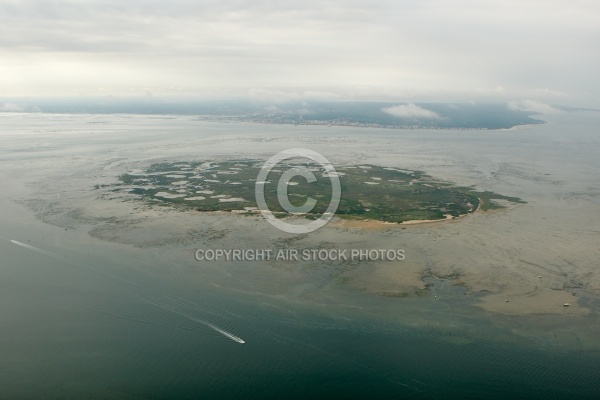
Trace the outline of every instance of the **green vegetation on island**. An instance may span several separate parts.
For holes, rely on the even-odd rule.
[[[455,218],[475,211],[502,208],[495,200],[502,200],[514,203],[522,203],[520,199],[487,191],[479,192],[469,187],[458,187],[430,176],[423,172],[371,165],[344,165],[335,168],[341,184],[342,194],[336,214],[340,218],[360,220],[375,220],[397,223],[418,220],[437,220]],[[265,161],[247,160],[159,163],[143,171],[132,171],[120,176],[120,182],[112,190],[129,192],[155,204],[167,204],[203,212],[224,211],[252,214],[259,212],[255,197],[256,179]],[[270,171],[264,184],[264,193],[267,206],[278,217],[291,216],[279,203],[277,190],[280,178],[285,171],[292,168],[307,168],[315,177],[317,181],[309,183],[301,176],[293,177],[284,189],[291,204],[298,208],[311,198],[317,201],[314,208],[303,216],[310,219],[319,218],[328,208],[332,193],[330,177],[324,167],[308,162],[288,161],[279,164]]]

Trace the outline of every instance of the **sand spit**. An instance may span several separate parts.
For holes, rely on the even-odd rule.
[[[468,214],[462,215],[459,217],[454,217],[448,214],[444,219],[430,220],[415,220],[405,221],[401,223],[397,223],[366,219],[364,220],[357,220],[341,219],[337,220],[332,224],[345,228],[351,228],[371,230],[397,229],[407,225],[414,225],[436,223],[444,222],[470,215]]]

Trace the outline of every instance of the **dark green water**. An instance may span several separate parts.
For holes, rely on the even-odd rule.
[[[453,332],[413,328],[362,313],[340,312],[334,307],[318,309],[306,304],[280,303],[281,308],[266,307],[259,296],[236,295],[232,292],[203,289],[199,291],[178,280],[107,266],[102,267],[80,260],[61,261],[14,246],[4,240],[1,246],[4,255],[0,295],[2,316],[0,371],[1,399],[112,398],[189,399],[206,398],[344,398],[489,399],[526,398],[536,399],[597,398],[600,394],[600,357],[580,352],[567,352],[536,346],[457,336]],[[140,299],[139,293],[159,303],[169,296],[187,301],[195,315],[243,338],[247,343],[239,344],[210,329]],[[115,272],[128,281],[114,279]]]

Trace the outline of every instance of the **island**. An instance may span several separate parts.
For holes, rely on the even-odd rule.
[[[390,223],[401,223],[453,219],[476,211],[503,208],[506,203],[524,203],[521,199],[487,191],[478,191],[471,187],[462,187],[433,177],[422,171],[381,166],[369,165],[335,165],[335,177],[341,182],[341,197],[336,214],[338,218],[353,220],[372,220]],[[144,170],[133,170],[121,175],[110,191],[131,194],[136,198],[152,204],[163,205],[201,212],[230,212],[245,215],[260,213],[255,198],[256,180],[265,160],[247,159],[235,160],[170,162],[157,163]],[[266,203],[270,211],[278,218],[298,217],[310,219],[317,219],[326,211],[331,199],[332,190],[330,175],[322,166],[302,160],[289,160],[279,164],[270,171],[263,184]],[[317,180],[310,183],[302,176],[293,177],[285,187],[287,197],[293,206],[299,207],[312,198],[316,201],[315,205],[308,213],[289,213],[278,203],[278,183],[285,170],[307,168]]]

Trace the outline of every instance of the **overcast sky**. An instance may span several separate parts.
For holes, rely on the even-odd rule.
[[[308,97],[419,100],[526,100],[600,107],[600,2],[596,0],[534,1],[436,0],[397,1],[229,0],[208,1],[102,0],[79,1],[55,0],[0,0],[0,96],[45,95],[229,95],[240,94],[260,98]]]

